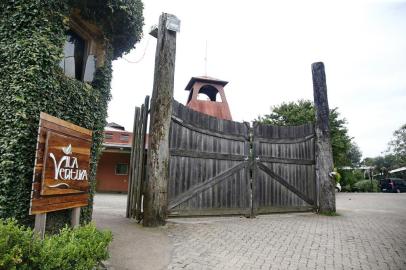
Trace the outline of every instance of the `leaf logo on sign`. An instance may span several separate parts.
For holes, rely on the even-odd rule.
[[[70,143],[67,147],[62,147],[62,151],[67,155],[71,155],[72,153],[72,147]]]

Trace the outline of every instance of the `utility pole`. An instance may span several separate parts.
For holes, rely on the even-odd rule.
[[[328,103],[326,79],[324,64],[321,62],[312,63],[312,70],[314,99],[316,118],[316,125],[315,129],[316,133],[316,176],[318,196],[318,209],[320,213],[331,213],[336,211],[335,192],[335,180],[330,176],[333,171],[333,163],[332,148],[330,139],[329,118],[329,107]]]
[[[179,32],[180,24],[180,20],[174,15],[164,13],[160,16],[158,28],[151,31],[151,35],[157,38],[153,90],[151,101],[150,120],[148,156],[147,161],[147,170],[148,176],[146,180],[146,187],[144,201],[144,214],[143,225],[147,227],[154,227],[164,225],[166,221],[168,204],[167,195],[167,186],[169,178],[169,131],[171,119],[174,84],[175,61],[176,49],[176,32]]]

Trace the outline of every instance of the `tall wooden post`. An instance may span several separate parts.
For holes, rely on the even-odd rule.
[[[143,225],[149,227],[164,225],[166,221],[168,201],[167,200],[167,187],[169,176],[169,131],[171,119],[174,82],[175,61],[176,47],[176,34],[179,30],[180,22],[174,15],[163,13],[160,17],[157,32],[150,33],[157,38],[157,46],[156,51],[154,80],[150,114],[149,147],[148,151],[147,166],[148,176],[146,186],[144,201],[144,216]]]
[[[317,62],[312,64],[313,87],[316,118],[316,176],[318,196],[318,208],[320,213],[332,212],[336,212],[335,193],[335,182],[330,173],[333,171],[333,163],[332,148],[330,140],[329,119],[329,110],[327,94],[326,76],[323,62]]]

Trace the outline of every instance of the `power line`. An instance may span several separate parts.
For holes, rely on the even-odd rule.
[[[134,61],[128,59],[123,56],[122,58],[127,62],[132,64],[136,64],[142,61],[144,58],[146,54],[146,52],[149,46],[149,42],[151,37],[149,34],[148,37],[146,45],[143,53],[139,59]]]

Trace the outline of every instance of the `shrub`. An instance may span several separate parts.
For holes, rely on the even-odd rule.
[[[15,219],[0,220],[0,269],[36,269],[40,253],[41,243],[30,228],[20,225],[18,225]]]
[[[352,187],[356,181],[355,177],[352,171],[346,170],[340,170],[339,172],[341,176],[341,180],[340,182],[341,186],[345,186],[350,185],[348,186]]]
[[[58,269],[71,270],[93,269],[99,262],[108,258],[107,246],[112,241],[112,236],[110,232],[103,232],[96,229],[94,225],[87,225],[76,229],[71,229],[66,227],[62,229],[59,235],[55,235],[45,239],[43,244],[43,248],[41,251],[41,258],[43,261],[41,264],[41,269],[48,270]]]
[[[112,239],[112,234],[108,231],[100,231],[92,224],[88,224],[82,227],[73,229],[66,227],[61,230],[59,234],[48,236],[42,242],[30,228],[18,225],[15,219],[0,220],[0,269],[38,269],[51,270],[62,269],[67,270],[72,269],[94,269],[102,260],[106,260],[108,256],[107,248]]]
[[[342,186],[342,192],[351,192],[352,190],[350,185],[348,184],[349,185]]]
[[[364,180],[364,176],[362,172],[359,170],[354,170],[353,172],[355,179],[356,182],[363,180]]]
[[[364,179],[363,174],[360,170],[355,170],[339,170],[339,172],[341,176],[341,181],[340,183],[343,188],[343,191],[359,191],[359,187],[355,186],[356,183]]]
[[[371,180],[361,180],[354,184],[354,188],[358,190],[358,191],[365,192],[378,192],[378,181],[376,180],[372,180],[372,189],[371,186]]]

